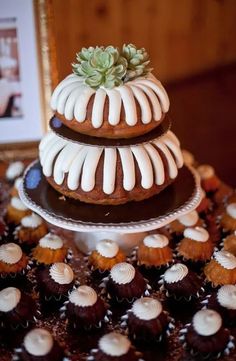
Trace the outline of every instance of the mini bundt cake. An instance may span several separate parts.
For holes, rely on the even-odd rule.
[[[52,132],[48,132],[40,144],[40,160],[43,170],[43,172],[51,186],[61,193],[69,197],[90,203],[105,204],[121,204],[132,200],[139,201],[150,197],[160,192],[176,178],[178,173],[178,169],[184,164],[179,142],[175,135],[169,130],[165,135],[146,144],[126,147],[109,148],[83,145],[77,144],[61,138]]]

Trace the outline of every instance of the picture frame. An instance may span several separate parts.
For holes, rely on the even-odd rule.
[[[0,160],[7,159],[16,159],[22,156],[27,157],[27,153],[33,155],[42,136],[47,129],[48,120],[51,118],[51,112],[49,104],[52,88],[57,83],[58,73],[57,75],[56,53],[53,29],[52,12],[52,5],[51,0],[25,0],[23,2],[16,0],[0,0],[0,6],[1,10],[0,19]],[[6,97],[8,97],[8,101],[6,105]]]

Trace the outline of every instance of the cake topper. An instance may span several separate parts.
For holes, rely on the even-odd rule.
[[[147,75],[152,69],[148,68],[149,61],[149,56],[145,49],[143,48],[138,49],[134,44],[124,44],[122,49],[111,46],[106,47],[102,46],[101,47],[95,46],[97,47],[82,48],[81,51],[76,54],[77,63],[73,63],[72,66],[74,74],[84,78],[84,82],[92,88],[96,89],[100,87],[111,89],[137,77]]]

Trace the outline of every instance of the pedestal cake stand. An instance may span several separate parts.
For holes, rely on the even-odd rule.
[[[174,182],[159,194],[146,200],[137,202],[129,202],[123,205],[114,206],[108,205],[94,205],[85,203],[62,196],[53,189],[48,183],[42,172],[41,166],[38,159],[28,166],[25,172],[23,181],[20,188],[19,193],[22,200],[28,207],[41,216],[48,222],[59,227],[76,232],[75,237],[75,241],[79,249],[86,253],[93,249],[96,242],[102,239],[112,239],[119,243],[120,246],[127,251],[138,244],[148,232],[162,227],[179,217],[195,209],[201,201],[201,190],[199,177],[197,173],[194,169],[185,166],[179,171],[179,175]]]

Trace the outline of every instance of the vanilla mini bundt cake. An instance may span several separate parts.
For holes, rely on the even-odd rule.
[[[59,192],[69,197],[90,203],[105,204],[121,204],[132,200],[139,201],[150,197],[157,194],[173,181],[177,176],[178,170],[183,164],[183,160],[179,142],[175,135],[170,130],[164,135],[145,144],[134,146],[113,148],[82,145],[61,138],[52,132],[48,132],[41,142],[39,147],[40,151],[40,160],[44,174],[51,185]]]
[[[120,49],[110,46],[106,47],[95,47],[83,48],[77,55],[77,63],[73,64],[73,73],[60,82],[53,92],[51,100],[51,107],[57,117],[68,127],[75,131],[85,134],[97,137],[118,138],[128,138],[137,136],[148,132],[158,126],[162,121],[169,108],[169,99],[167,94],[161,83],[151,73],[152,69],[148,68],[149,60],[149,56],[144,48],[138,49],[133,45],[129,44]]]

